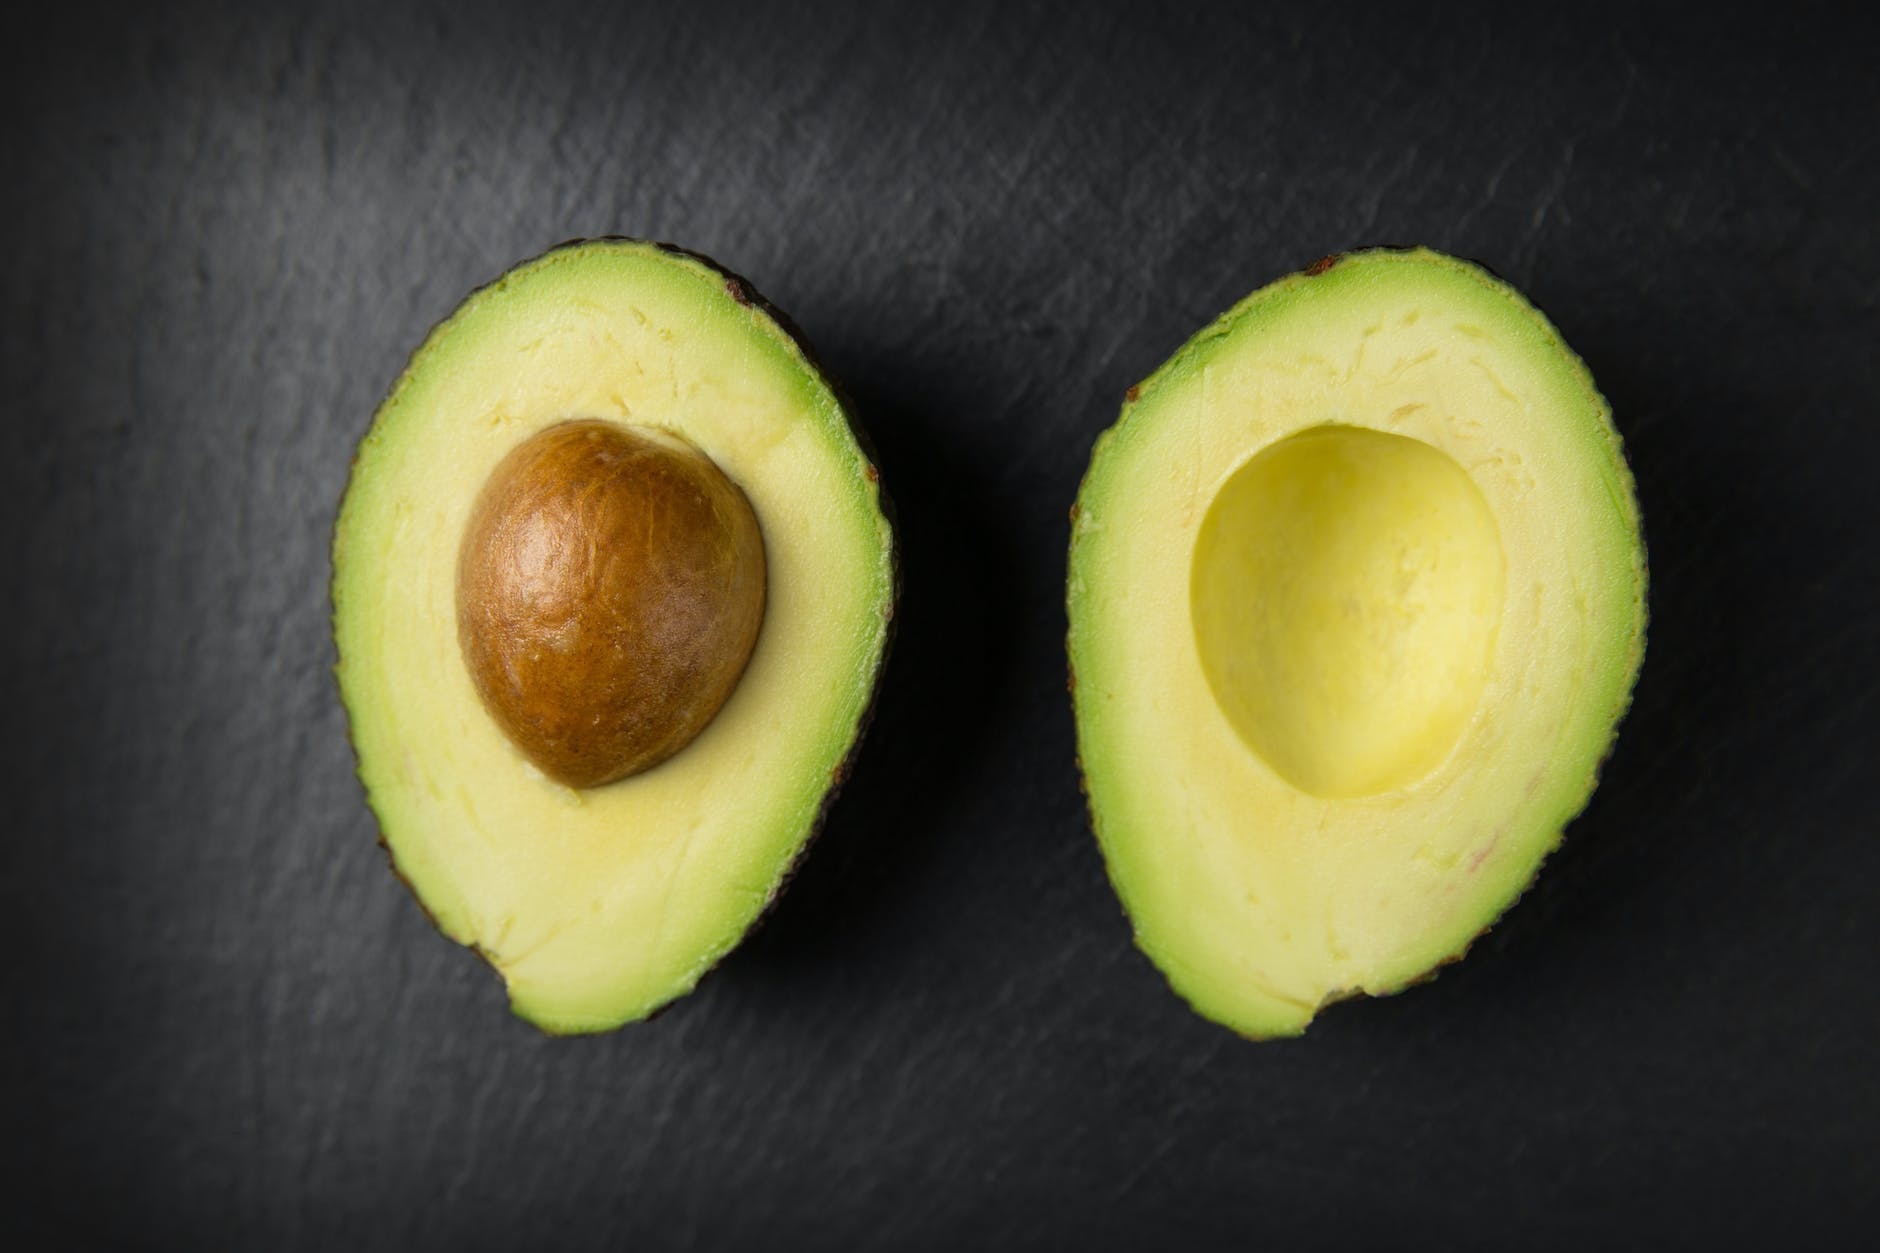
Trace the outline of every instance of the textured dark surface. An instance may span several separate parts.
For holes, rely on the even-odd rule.
[[[1306,4],[1241,18],[921,4],[808,19],[756,3],[739,10],[475,13],[213,20],[164,11],[8,30],[4,70],[4,521],[13,572],[7,617],[1,1073],[0,1244],[263,1249],[878,1247],[1824,1247],[1875,1217],[1880,1125],[1876,766],[1880,169],[1874,35],[1800,10],[1753,27],[1551,7],[1514,24],[1486,13],[1439,26]],[[1129,385],[1250,288],[1344,246],[1414,240],[1483,259],[1528,291],[1592,365],[1630,448],[1653,550],[1653,636],[1634,711],[1602,789],[1534,890],[1465,963],[1402,998],[1337,1007],[1298,1042],[1251,1046],[1190,1015],[1131,945],[1079,807],[1061,647],[1066,512],[1092,442]],[[352,447],[411,346],[471,287],[563,237],[613,231],[677,240],[746,273],[798,321],[856,396],[901,509],[907,595],[876,728],[826,836],[767,928],[671,1014],[606,1038],[551,1041],[507,1014],[498,980],[432,931],[375,849],[329,672],[327,541]]]

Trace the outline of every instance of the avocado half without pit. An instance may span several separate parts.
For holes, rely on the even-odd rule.
[[[761,916],[811,837],[857,746],[887,643],[895,588],[894,545],[875,475],[846,408],[797,340],[746,283],[697,255],[642,241],[604,238],[561,246],[473,294],[415,352],[361,444],[335,532],[333,592],[339,679],[362,779],[395,868],[445,934],[476,949],[505,979],[515,1012],[552,1032],[595,1031],[643,1018],[691,989]]]
[[[1079,748],[1094,829],[1140,945],[1197,1012],[1255,1038],[1298,1034],[1328,1001],[1400,990],[1464,951],[1521,893],[1589,797],[1626,707],[1644,648],[1646,563],[1634,487],[1606,401],[1553,326],[1516,291],[1478,266],[1424,250],[1370,250],[1328,260],[1252,294],[1131,391],[1119,422],[1099,439],[1074,512],[1068,591],[1069,647]]]

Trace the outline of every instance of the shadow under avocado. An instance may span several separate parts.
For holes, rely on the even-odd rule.
[[[727,958],[716,978],[736,982],[744,970],[771,970],[813,953],[856,945],[882,915],[899,910],[935,849],[985,736],[987,714],[1014,660],[1009,624],[1014,612],[1014,566],[989,484],[976,478],[970,450],[961,449],[941,386],[905,385],[918,374],[883,359],[848,389],[859,422],[871,442],[895,529],[902,577],[893,631],[870,725],[842,790],[829,807],[822,831],[803,854],[790,881],[749,939]],[[894,378],[904,385],[892,392],[875,382]]]
[[[1774,760],[1794,761],[1793,786],[1806,788],[1809,754],[1804,738],[1778,742],[1766,717],[1780,685],[1759,658],[1777,656],[1825,626],[1808,618],[1810,564],[1794,558],[1834,528],[1823,501],[1771,480],[1754,446],[1729,438],[1690,440],[1691,414],[1755,410],[1775,427],[1781,405],[1744,379],[1668,377],[1651,362],[1605,344],[1588,360],[1613,409],[1637,483],[1648,552],[1648,643],[1632,701],[1594,795],[1524,897],[1480,943],[1484,951],[1539,947],[1562,961],[1593,933],[1653,929],[1613,920],[1629,910],[1676,908],[1682,927],[1739,924],[1743,895],[1715,891],[1755,852],[1741,846]]]

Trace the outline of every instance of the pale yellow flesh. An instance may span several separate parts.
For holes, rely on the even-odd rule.
[[[1243,739],[1293,786],[1319,797],[1359,797],[1410,784],[1446,758],[1478,706],[1502,604],[1503,556],[1493,516],[1472,480],[1451,460],[1424,443],[1363,427],[1319,426],[1270,445],[1229,478],[1215,497],[1196,541],[1191,592],[1197,651],[1215,697]]]
[[[1512,899],[1585,799],[1636,670],[1643,639],[1643,559],[1629,477],[1592,381],[1538,313],[1475,268],[1419,253],[1357,255],[1323,276],[1291,279],[1253,297],[1159,372],[1097,449],[1074,528],[1070,596],[1079,739],[1098,835],[1142,945],[1197,1008],[1252,1035],[1292,1034],[1329,998],[1355,990],[1389,991],[1457,952]]]
[[[447,935],[478,947],[506,978],[517,1012],[559,1030],[595,1029],[641,1016],[689,988],[761,912],[805,837],[855,737],[885,641],[892,558],[871,472],[835,399],[766,314],[726,297],[721,275],[642,245],[604,243],[550,255],[471,300],[417,357],[365,443],[336,538],[336,633],[361,773],[397,864]],[[613,419],[672,431],[709,456],[749,497],[763,531],[769,575],[766,620],[748,668],[721,712],[684,751],[646,774],[583,792],[554,783],[529,764],[483,710],[455,641],[454,557],[472,503],[495,463],[531,433],[574,416]]]

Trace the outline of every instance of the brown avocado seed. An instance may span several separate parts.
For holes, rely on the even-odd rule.
[[[573,787],[595,787],[646,770],[681,750],[707,726],[734,690],[756,643],[765,609],[766,569],[762,534],[747,498],[708,457],[673,435],[584,418],[549,427],[520,444],[495,467],[473,507],[459,553],[456,590],[459,640],[468,670],[488,711],[514,744],[546,774]]]

